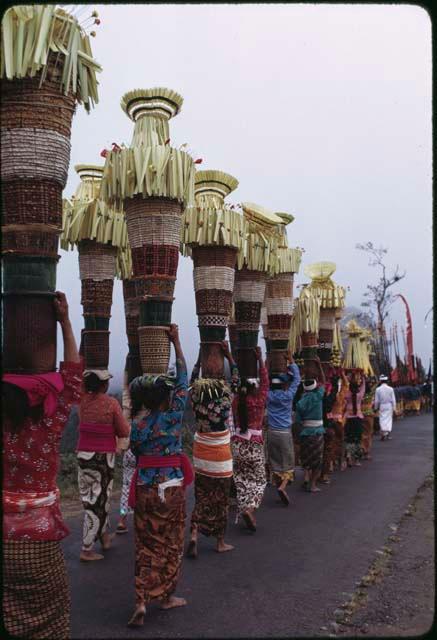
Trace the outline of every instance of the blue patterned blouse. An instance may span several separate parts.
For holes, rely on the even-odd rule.
[[[176,360],[177,376],[170,407],[166,412],[153,412],[137,420],[132,420],[131,426],[130,447],[137,460],[139,456],[147,454],[160,455],[179,455],[182,451],[182,423],[187,396],[188,382],[186,364],[180,359]],[[183,474],[180,468],[172,467],[154,468],[140,469],[138,475],[138,484],[145,485],[155,485],[172,479],[183,478]]]

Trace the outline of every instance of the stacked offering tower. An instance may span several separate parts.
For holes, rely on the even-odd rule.
[[[184,217],[182,242],[186,254],[191,254],[194,266],[193,274],[200,339],[201,357],[201,369],[203,378],[224,378],[224,359],[221,343],[225,338],[232,307],[232,302],[237,254],[242,250],[244,234],[244,224],[243,217],[224,203],[224,198],[237,188],[238,182],[234,177],[221,171],[209,170],[196,172],[195,181],[195,207],[186,212]]]
[[[276,244],[272,249],[271,254],[270,270],[272,274],[267,283],[265,304],[267,315],[267,336],[269,348],[269,366],[271,375],[280,374],[285,371],[293,311],[293,286],[294,276],[299,270],[302,253],[300,249],[288,247],[286,226],[295,219],[292,215],[284,213],[276,213],[282,223],[282,231]]]
[[[66,250],[77,245],[79,254],[79,268],[82,290],[81,302],[83,306],[84,328],[82,332],[81,349],[86,368],[99,369],[107,369],[109,362],[109,330],[117,252],[127,244],[127,232],[123,213],[107,206],[100,198],[100,189],[104,166],[86,165],[76,165],[75,169],[81,180],[72,201],[64,200],[64,210],[63,233],[61,239],[61,247]]]
[[[135,125],[130,147],[116,147],[107,154],[101,193],[105,201],[116,206],[123,205],[131,254],[133,277],[136,281],[136,297],[140,297],[138,336],[139,354],[143,373],[151,374],[167,373],[170,356],[170,346],[167,329],[170,325],[174,290],[177,272],[180,241],[181,219],[184,208],[194,199],[194,162],[189,154],[170,145],[169,120],[179,112],[183,101],[182,97],[175,92],[166,88],[137,89],[125,94],[121,101],[122,108]]]
[[[47,372],[56,369],[56,321],[53,300],[55,295],[59,237],[62,223],[62,191],[66,183],[70,157],[71,122],[77,102],[83,103],[87,111],[98,101],[96,73],[101,67],[93,60],[89,39],[74,17],[54,5],[30,5],[9,8],[2,18],[1,111],[1,147],[3,294],[3,363],[5,371],[28,372]]]

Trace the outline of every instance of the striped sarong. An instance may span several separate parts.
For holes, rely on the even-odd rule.
[[[230,443],[230,431],[228,429],[224,431],[203,433],[196,432],[194,436],[193,451],[193,464],[196,474],[199,474],[214,478],[227,478],[231,477],[233,472],[232,455]]]

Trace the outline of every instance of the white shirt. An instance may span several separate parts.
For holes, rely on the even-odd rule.
[[[393,388],[385,383],[383,383],[376,389],[374,401],[375,409],[378,409],[381,405],[388,404],[392,404],[394,411],[396,406],[396,400]]]

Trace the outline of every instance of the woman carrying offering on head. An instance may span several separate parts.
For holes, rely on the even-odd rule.
[[[132,408],[131,449],[136,459],[136,469],[132,479],[128,505],[134,509],[135,547],[135,586],[136,608],[127,626],[136,627],[143,625],[147,605],[153,600],[160,600],[162,610],[186,605],[186,600],[173,595],[179,578],[183,553],[185,519],[186,513],[185,487],[192,482],[193,474],[190,461],[182,451],[182,425],[188,386],[186,365],[179,338],[178,326],[172,324],[169,328],[169,337],[174,346],[176,357],[176,377],[143,375],[134,379],[129,386]]]
[[[362,445],[363,423],[363,415],[361,406],[365,392],[365,378],[361,369],[352,369],[348,371],[349,387],[345,397],[346,401],[346,409],[345,416],[346,420],[345,427],[346,459],[348,467],[357,466],[361,466],[361,459],[363,455]]]
[[[116,438],[124,438],[129,435],[130,427],[117,400],[107,394],[109,381],[112,376],[107,370],[84,370],[83,379],[84,390],[79,409],[79,438],[77,449],[79,490],[84,509],[83,537],[80,561],[85,562],[103,559],[103,555],[93,552],[94,542],[99,539],[104,551],[110,548],[112,536],[109,532],[109,513],[114,475],[116,447]]]
[[[262,427],[269,384],[268,371],[262,359],[261,350],[258,346],[256,352],[259,369],[259,379],[242,379],[240,389],[233,402],[233,409],[236,430],[232,440],[232,447],[234,470],[234,479],[237,496],[237,521],[241,514],[248,530],[256,531],[255,511],[260,507],[266,485],[266,478]]]
[[[59,449],[62,432],[68,420],[72,405],[79,402],[83,369],[69,318],[67,300],[63,293],[57,292],[54,303],[58,321],[61,325],[64,345],[64,359],[58,372],[29,375],[4,374],[2,381],[3,441],[3,617],[6,630],[12,637],[57,639],[70,637],[70,600],[67,573],[60,541],[69,534],[60,512],[59,491],[56,482],[59,465]]]

